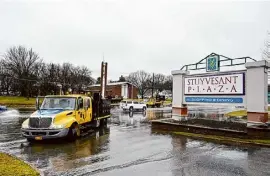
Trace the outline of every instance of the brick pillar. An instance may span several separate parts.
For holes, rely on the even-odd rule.
[[[268,73],[269,64],[267,61],[263,60],[261,61],[246,63],[247,72],[246,82],[246,86],[247,108],[247,117],[248,121],[247,126],[260,125],[265,125],[268,120],[268,76],[267,71]]]
[[[188,109],[187,111],[187,107],[184,103],[183,105],[184,86],[184,76],[188,74],[188,72],[187,71],[177,70],[176,71],[172,71],[173,79],[173,92],[172,109],[172,118],[175,120],[182,120],[182,119],[187,117]]]

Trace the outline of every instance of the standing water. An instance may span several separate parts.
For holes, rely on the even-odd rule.
[[[202,176],[217,175],[226,175],[230,176],[247,175],[254,175],[263,176],[270,175],[270,150],[267,148],[232,146],[221,145],[216,143],[212,143],[201,140],[195,140],[185,137],[159,134],[151,130],[151,125],[148,120],[160,118],[169,118],[171,115],[171,109],[150,109],[145,113],[140,112],[128,113],[116,109],[112,111],[112,116],[107,127],[102,128],[73,142],[50,142],[28,143],[20,134],[20,127],[23,120],[29,115],[20,113],[17,111],[12,111],[0,115],[0,151],[4,151],[13,154],[22,159],[31,163],[46,175],[85,175],[112,176],[127,175],[131,176],[136,175],[140,175],[155,176],[160,175],[165,176],[198,175]]]

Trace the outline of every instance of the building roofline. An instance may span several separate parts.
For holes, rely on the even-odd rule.
[[[68,95],[47,95],[43,97],[48,98],[53,98],[57,97],[62,98],[71,98],[84,97],[88,95],[80,94],[70,94]]]
[[[126,82],[119,82],[107,83],[107,86],[117,85],[128,84],[135,86],[133,87],[138,87],[133,84],[129,82],[125,81]],[[91,87],[98,87],[102,85],[100,84],[95,84],[87,86],[88,88]]]

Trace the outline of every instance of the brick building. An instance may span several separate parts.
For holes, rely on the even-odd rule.
[[[106,95],[109,96],[109,95],[113,97],[114,98],[119,98],[121,97],[125,99],[125,98],[132,99],[137,99],[138,92],[138,88],[130,83],[128,82],[117,82],[113,83],[107,83],[106,91]],[[94,92],[100,92],[100,84],[96,84],[87,87],[87,91]]]

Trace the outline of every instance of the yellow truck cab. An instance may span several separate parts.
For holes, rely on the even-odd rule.
[[[148,99],[147,103],[146,101],[147,107],[158,107],[158,108],[162,106],[165,100],[165,96],[163,95],[158,95],[154,98],[152,97]]]
[[[96,93],[93,98],[85,95],[51,95],[45,96],[43,102],[39,106],[39,97],[37,97],[36,106],[36,111],[32,113],[30,117],[23,122],[21,128],[22,134],[28,141],[37,140],[60,138],[66,137],[69,139],[74,139],[80,136],[82,131],[86,129],[98,127],[102,124],[107,124],[107,118],[111,117],[110,110],[110,101],[105,99],[101,99],[100,93]]]

